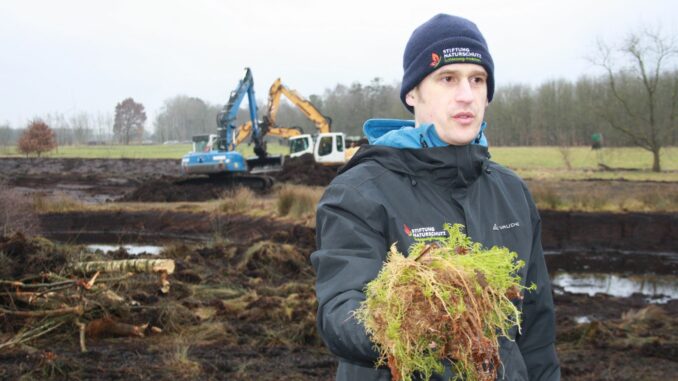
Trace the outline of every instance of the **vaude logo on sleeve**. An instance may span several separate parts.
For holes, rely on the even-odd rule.
[[[520,224],[517,220],[516,222],[512,222],[508,224],[500,225],[499,225],[495,223],[492,230],[497,231],[515,228],[520,226]]]
[[[403,226],[403,230],[405,234],[415,239],[424,239],[431,238],[446,237],[450,235],[445,229],[436,230],[434,226],[415,228],[411,228],[404,224]]]

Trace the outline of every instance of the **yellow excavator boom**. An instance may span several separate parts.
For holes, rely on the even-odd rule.
[[[304,98],[295,91],[290,89],[283,85],[280,78],[279,78],[274,81],[269,90],[268,115],[273,124],[276,119],[277,113],[279,108],[280,98],[283,94],[309,119],[314,123],[319,133],[326,133],[331,132],[331,119],[322,114],[312,103]]]
[[[299,128],[293,127],[289,128],[281,127],[269,127],[267,130],[267,135],[275,136],[282,138],[288,138],[300,135],[303,133]],[[252,127],[252,123],[253,122],[249,121],[238,126],[237,130],[235,134],[235,143],[236,145],[240,144],[246,140],[250,135]]]
[[[280,99],[283,94],[313,122],[320,133],[331,132],[331,119],[323,115],[312,103],[305,99],[295,91],[284,86],[279,78],[274,81],[269,90],[268,109],[260,126],[264,134],[275,136],[282,138],[288,138],[301,135],[303,131],[297,127],[278,127],[275,122],[280,103]],[[238,145],[245,141],[251,135],[252,129],[252,121],[248,121],[238,126],[234,134],[234,144]]]

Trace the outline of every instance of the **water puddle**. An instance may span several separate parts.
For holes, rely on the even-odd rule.
[[[126,244],[120,245],[98,244],[91,244],[86,246],[88,250],[94,252],[98,250],[105,252],[109,252],[118,250],[119,248],[123,248],[131,255],[138,255],[144,253],[148,254],[157,255],[161,252],[163,248],[162,246],[144,245]]]
[[[557,292],[566,292],[578,294],[586,294],[593,296],[598,293],[619,297],[629,297],[635,294],[643,294],[647,301],[653,303],[665,303],[671,300],[678,299],[678,278],[674,275],[659,275],[649,274],[631,275],[596,273],[579,273],[557,272],[552,279],[552,283]]]
[[[577,324],[586,324],[591,323],[592,319],[588,316],[576,316],[574,319]]]

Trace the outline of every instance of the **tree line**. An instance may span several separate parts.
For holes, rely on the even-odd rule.
[[[623,113],[623,106],[615,105],[614,97],[606,86],[606,78],[584,76],[575,81],[552,80],[535,87],[522,84],[499,86],[486,113],[487,131],[491,144],[500,146],[563,145],[589,145],[593,133],[603,133],[606,145],[615,146],[636,145],[630,138],[612,127],[608,119],[631,126],[637,123]],[[413,117],[404,107],[399,98],[399,83],[386,84],[378,77],[367,84],[354,83],[350,85],[337,84],[333,89],[327,89],[323,95],[311,95],[307,98],[324,114],[331,118],[333,130],[356,136],[362,135],[362,125],[368,118],[386,118],[409,119]],[[143,137],[161,143],[169,140],[188,141],[193,135],[216,132],[216,116],[223,106],[209,103],[199,98],[179,95],[166,100],[153,121],[153,134],[135,135],[130,141],[139,143]],[[68,117],[59,113],[53,113],[40,117],[55,133],[58,145],[125,142],[123,136],[116,137],[113,131],[114,119],[113,114],[88,114],[83,112]],[[290,103],[282,100],[277,120],[280,126],[297,126],[309,133],[316,132],[313,124]],[[657,111],[662,123],[671,123],[670,109],[672,97],[670,84],[678,81],[678,71],[664,72],[659,81],[667,85],[660,87],[657,96],[661,101]],[[0,141],[5,145],[15,145],[24,129],[15,129],[7,123],[0,125]],[[642,109],[644,101],[641,82],[625,85],[624,91],[630,95],[635,108]],[[666,137],[666,145],[672,146],[678,144],[678,126],[673,125]],[[244,122],[250,116],[243,108],[239,113],[238,122]],[[261,117],[265,106],[264,101],[258,100]]]
[[[25,128],[13,129],[8,123],[0,124],[0,145],[15,145],[27,131],[37,124],[45,124],[54,134],[56,146],[68,145],[103,144],[117,143],[126,144],[141,142],[150,136],[145,130],[146,115],[143,104],[136,102],[131,98],[127,98],[116,105],[114,114],[107,113],[89,114],[85,112],[79,112],[67,117],[62,113],[49,113],[43,116],[34,118],[28,122]]]
[[[36,117],[29,121],[21,128],[12,128],[9,123],[0,124],[0,145],[15,145],[27,127],[31,125],[34,121],[39,120],[47,124],[54,133],[57,145],[79,145],[108,142],[112,141],[113,133],[113,117],[111,113],[102,113],[92,114],[84,112],[80,112],[67,116],[63,113],[55,112]]]
[[[575,81],[561,79],[547,81],[535,87],[522,84],[510,84],[498,87],[486,115],[488,140],[492,146],[518,146],[549,145],[562,146],[589,145],[594,134],[603,137],[606,146],[639,146],[654,154],[653,169],[659,170],[659,154],[661,147],[678,143],[678,71],[674,63],[678,53],[678,43],[649,30],[630,34],[615,46],[599,42],[596,58],[591,61],[591,68],[598,67],[600,74],[583,76]],[[153,134],[146,137],[144,128],[146,117],[144,106],[129,98],[117,104],[114,116],[99,114],[95,117],[82,113],[66,118],[61,114],[48,115],[41,119],[54,130],[58,145],[103,141],[127,144],[149,137],[157,142],[189,140],[194,135],[216,132],[216,117],[222,106],[194,97],[179,95],[166,100],[152,122]],[[307,97],[323,114],[331,118],[333,130],[360,137],[364,121],[371,118],[408,119],[412,117],[399,100],[400,83],[386,83],[378,77],[367,83],[338,84],[321,95],[312,94]],[[316,131],[312,123],[290,103],[283,100],[278,111],[277,124],[284,127],[299,127],[310,134]],[[19,139],[20,133],[0,124],[0,142],[11,144]],[[240,109],[237,122],[242,124],[248,117],[247,109]],[[265,103],[258,99],[259,118],[263,117]]]
[[[551,80],[535,87],[522,84],[512,84],[498,87],[486,114],[488,139],[492,145],[509,146],[555,145],[560,146],[589,145],[593,133],[602,133],[605,138],[605,145],[614,146],[636,145],[628,136],[612,127],[611,122],[627,125],[631,128],[639,123],[625,113],[607,85],[608,79],[603,75],[595,77],[584,76],[575,81]],[[386,118],[409,119],[413,117],[404,107],[399,98],[399,83],[385,83],[379,77],[367,84],[355,83],[349,85],[339,84],[320,95],[311,95],[307,98],[324,114],[332,119],[333,130],[356,136],[362,135],[362,125],[368,118]],[[166,100],[153,121],[153,134],[145,136],[159,142],[172,140],[186,141],[196,134],[214,133],[216,129],[216,116],[223,106],[210,103],[196,97],[179,95]],[[48,114],[41,119],[54,130],[58,145],[85,144],[89,142],[125,142],[125,136],[116,136],[113,130],[115,118],[110,114],[91,115],[80,113],[67,118],[62,114]],[[662,84],[654,96],[660,99],[656,111],[662,124],[675,123],[675,108],[671,114],[675,89],[671,84],[678,83],[678,70],[663,72],[658,80]],[[283,99],[278,112],[277,125],[289,127],[296,126],[309,133],[315,132],[315,127],[299,110]],[[639,114],[646,112],[646,101],[641,80],[632,80],[627,73],[616,73],[615,80],[624,83],[624,91]],[[0,141],[14,144],[23,131],[0,125]],[[665,145],[676,145],[678,141],[678,128],[674,125],[666,127]],[[132,138],[126,137],[133,142],[140,142],[143,137],[137,126]],[[244,108],[239,111],[238,122],[242,123],[250,116]],[[262,117],[266,102],[258,99],[258,108]]]

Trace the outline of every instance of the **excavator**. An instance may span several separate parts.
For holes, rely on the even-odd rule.
[[[273,183],[273,178],[264,174],[266,172],[280,170],[282,166],[282,156],[269,156],[267,152],[264,137],[271,132],[267,125],[260,126],[257,117],[257,110],[252,72],[249,68],[245,68],[245,73],[235,89],[231,92],[228,102],[217,116],[217,134],[198,135],[193,137],[193,151],[182,157],[181,166],[182,172],[187,175],[203,174],[209,176],[209,182],[221,181],[230,185],[237,184],[259,189],[266,189],[271,187]],[[235,122],[238,110],[246,95],[248,99],[250,120],[242,125],[236,127]],[[246,159],[236,149],[237,145],[243,142],[249,136],[253,144],[256,157]],[[280,131],[281,135],[286,132]]]
[[[294,158],[307,153],[312,153],[316,162],[325,165],[336,165],[345,163],[344,149],[345,145],[345,134],[338,132],[331,132],[331,118],[322,114],[312,103],[304,98],[295,91],[284,86],[279,78],[274,81],[269,90],[268,111],[262,123],[267,128],[274,128],[281,96],[285,95],[304,115],[314,123],[318,131],[318,135],[300,134],[288,136],[290,148],[290,157]]]

